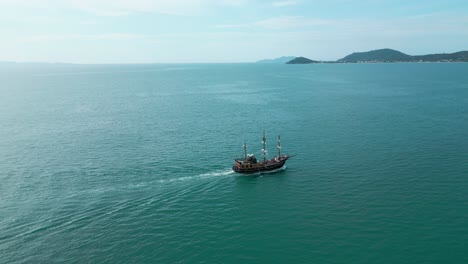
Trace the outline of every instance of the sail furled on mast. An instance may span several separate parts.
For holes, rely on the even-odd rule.
[[[280,135],[278,135],[278,141],[277,145],[278,151],[278,157],[282,156],[281,155],[281,146]]]
[[[266,141],[265,131],[263,131],[262,146],[263,144],[262,149],[263,160],[266,161],[267,157]]]
[[[244,151],[244,159],[247,159],[247,145],[245,141],[243,145]]]

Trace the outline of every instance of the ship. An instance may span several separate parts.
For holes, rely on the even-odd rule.
[[[236,158],[234,166],[232,168],[234,172],[246,174],[258,173],[267,172],[271,172],[283,168],[286,162],[291,156],[287,155],[281,155],[281,146],[280,135],[278,135],[277,150],[277,156],[269,160],[267,156],[266,141],[265,132],[263,132],[262,145],[262,160],[258,161],[254,154],[247,154],[247,144],[245,143],[243,144],[244,154],[244,158]]]

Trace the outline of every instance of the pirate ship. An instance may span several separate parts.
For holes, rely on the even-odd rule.
[[[254,154],[247,154],[247,147],[246,143],[243,144],[244,152],[244,158],[239,158],[235,159],[235,163],[232,169],[236,172],[241,173],[247,174],[263,172],[268,172],[276,170],[282,168],[286,162],[291,156],[287,155],[281,155],[281,146],[280,137],[278,134],[278,144],[277,142],[278,155],[272,159],[268,159],[267,156],[266,141],[265,132],[263,132],[262,145],[262,156],[263,160],[258,161]]]

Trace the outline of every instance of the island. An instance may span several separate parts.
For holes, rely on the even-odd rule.
[[[288,64],[298,64],[321,63],[383,63],[406,62],[468,62],[468,51],[463,51],[452,53],[448,53],[421,55],[409,55],[396,50],[386,48],[384,49],[373,50],[365,52],[356,52],[336,61],[317,61],[302,57],[298,57],[285,63]]]
[[[290,64],[304,64],[315,63],[319,63],[319,61],[312,60],[304,57],[297,57],[285,63]]]

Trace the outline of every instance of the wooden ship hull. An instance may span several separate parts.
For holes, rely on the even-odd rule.
[[[285,155],[283,156],[278,158],[277,156],[276,158],[262,162],[261,162],[253,164],[247,163],[243,163],[242,160],[236,160],[235,164],[232,168],[234,172],[240,173],[249,174],[272,171],[280,169],[284,166],[289,156]]]
[[[247,154],[247,146],[244,142],[243,149],[244,147],[244,159],[235,159],[235,163],[232,168],[234,172],[249,174],[265,172],[269,172],[277,170],[283,167],[287,160],[292,156],[286,155],[281,155],[281,149],[280,136],[278,136],[278,146],[277,144],[278,151],[278,155],[271,159],[267,159],[266,140],[265,136],[265,132],[263,132],[262,144],[263,144],[262,152],[263,160],[258,162],[256,158],[253,154]]]

